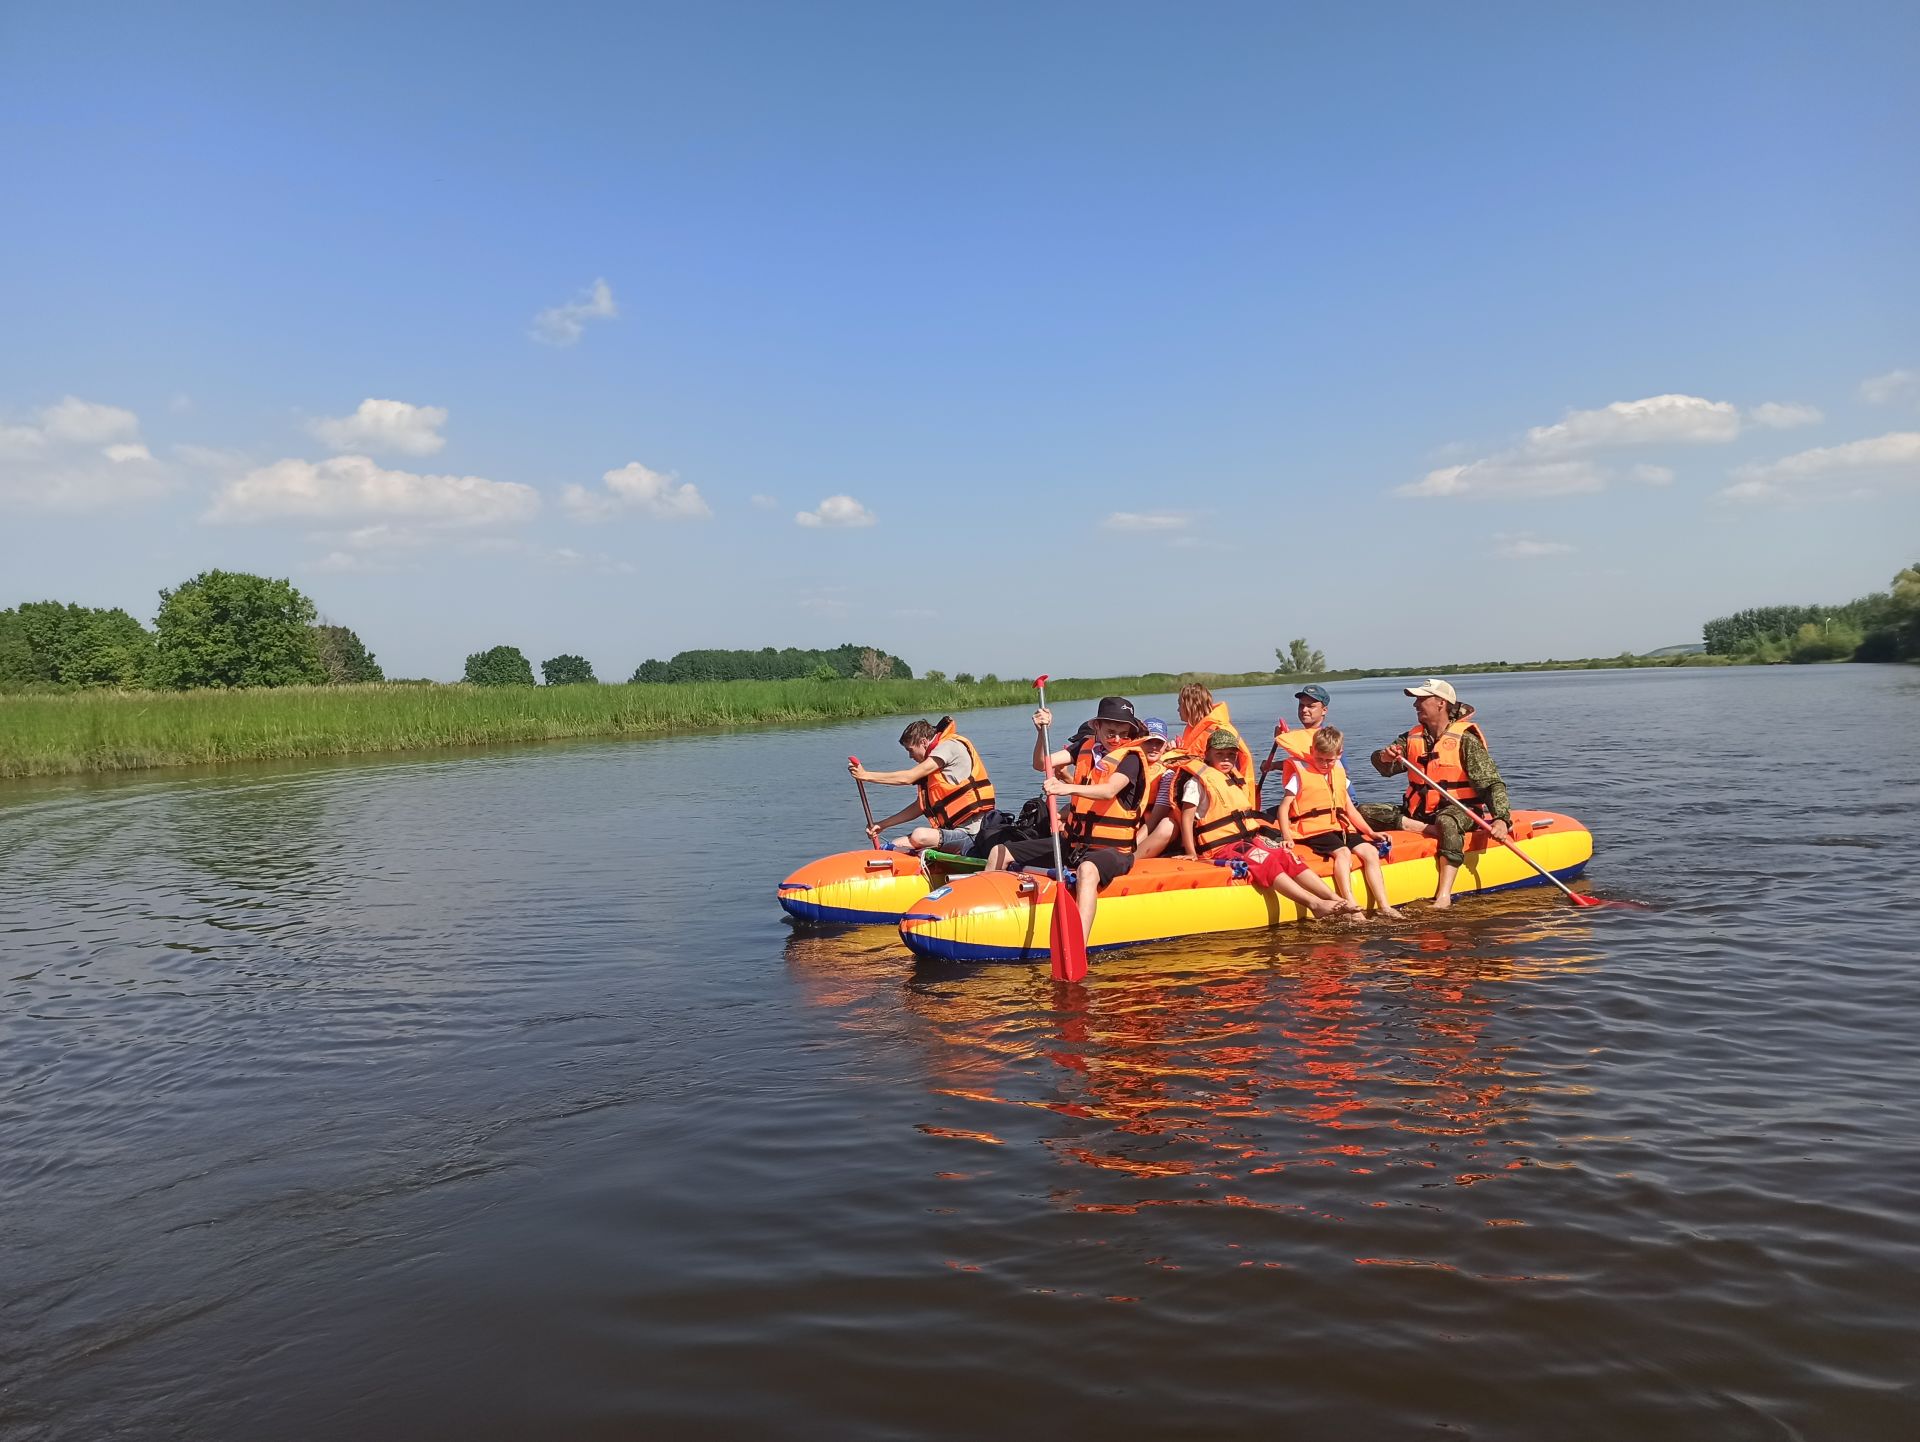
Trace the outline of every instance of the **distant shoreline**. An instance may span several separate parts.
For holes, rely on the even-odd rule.
[[[246,761],[316,758],[599,736],[648,736],[731,727],[766,727],[917,713],[931,716],[1026,703],[1035,693],[1025,679],[995,682],[816,680],[518,687],[404,684],[171,692],[86,692],[0,696],[0,778],[55,776]],[[1279,673],[1157,673],[1105,678],[1062,678],[1049,682],[1050,701],[1080,701],[1108,694],[1160,694],[1196,679],[1218,690],[1356,679],[1511,672],[1748,664],[1731,658],[1685,655],[1399,668],[1344,669],[1310,675]]]

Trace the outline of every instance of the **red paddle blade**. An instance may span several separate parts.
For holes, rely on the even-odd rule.
[[[1587,896],[1569,892],[1569,897],[1577,907],[1592,908],[1611,907],[1627,909],[1654,910],[1649,904],[1625,899],[1610,899]]]
[[[1037,689],[1043,689],[1046,683],[1049,679],[1049,675],[1043,674],[1035,678],[1032,684]]]
[[[1055,885],[1049,948],[1052,976],[1055,981],[1076,982],[1086,977],[1088,967],[1083,926],[1078,905],[1069,889],[1063,883]]]

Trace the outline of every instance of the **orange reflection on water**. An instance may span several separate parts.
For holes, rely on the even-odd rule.
[[[1522,1166],[1501,1136],[1527,1117],[1538,1086],[1497,1021],[1555,969],[1526,959],[1528,944],[1550,933],[1567,965],[1568,923],[1543,927],[1522,913],[1511,925],[1197,939],[1097,957],[1084,984],[1055,985],[1040,966],[909,971],[895,941],[883,957],[843,937],[796,938],[788,947],[789,972],[809,1003],[838,1010],[842,1026],[911,1043],[941,1118],[920,1127],[926,1135],[1044,1146],[1088,1179],[1060,1200],[1080,1211],[1123,1212],[1158,1206],[1233,1206],[1298,1211],[1271,1188],[1325,1190],[1315,1177],[1431,1176],[1433,1184],[1472,1188]],[[987,1130],[985,1107],[1001,1115]]]

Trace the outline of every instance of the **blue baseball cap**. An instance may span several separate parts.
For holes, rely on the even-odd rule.
[[[1318,684],[1314,683],[1305,686],[1295,693],[1296,699],[1312,700],[1323,705],[1330,705],[1330,695],[1326,688]]]
[[[1167,724],[1163,719],[1150,717],[1145,719],[1145,739],[1157,739],[1170,742],[1171,738]]]

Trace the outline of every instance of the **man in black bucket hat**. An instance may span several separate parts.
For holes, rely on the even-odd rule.
[[[1042,739],[1052,719],[1050,711],[1040,707],[1034,714],[1036,734],[1032,766],[1043,775],[1046,795],[1071,799],[1065,839],[1065,863],[1074,883],[1085,930],[1090,934],[1099,890],[1131,869],[1140,814],[1145,804],[1144,763],[1139,748],[1146,731],[1131,702],[1123,696],[1103,696],[1089,725],[1091,735],[1070,749],[1047,753]],[[1049,836],[1001,843],[988,854],[988,871],[1050,864],[1053,846]],[[1070,767],[1069,780],[1061,780],[1061,769]]]

